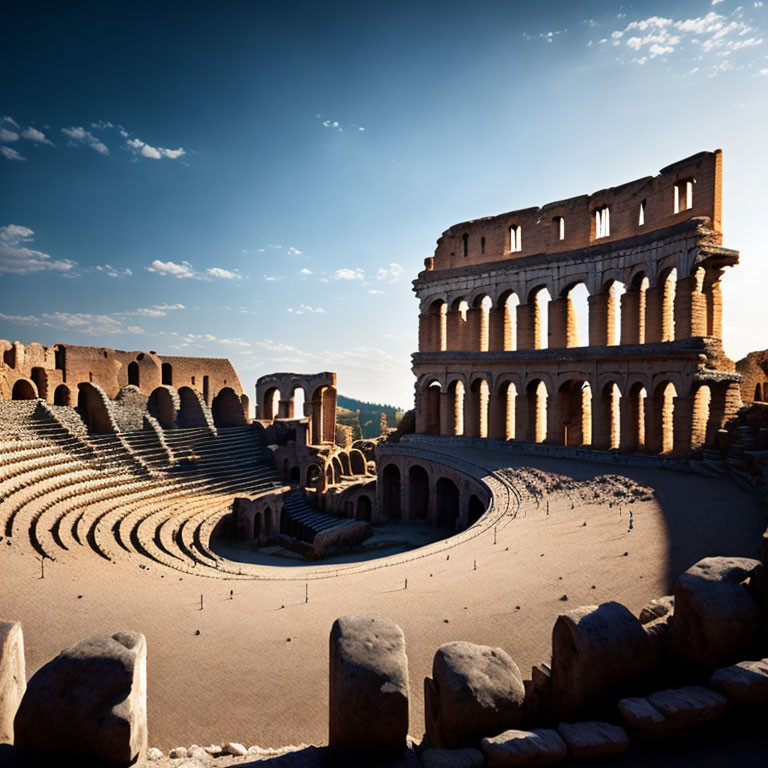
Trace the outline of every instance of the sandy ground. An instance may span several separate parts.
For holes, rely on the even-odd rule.
[[[148,640],[149,716],[150,744],[166,751],[173,746],[231,741],[267,747],[295,743],[327,742],[328,636],[334,618],[346,613],[371,612],[386,614],[401,625],[406,637],[411,683],[411,734],[423,733],[423,677],[429,673],[434,650],[447,641],[461,639],[505,648],[528,676],[531,665],[549,658],[551,626],[559,612],[580,605],[619,599],[635,612],[652,598],[669,593],[673,578],[703,556],[720,554],[758,557],[767,513],[758,509],[755,499],[732,482],[660,470],[611,468],[581,462],[517,456],[466,448],[461,455],[488,467],[529,466],[587,481],[604,474],[620,474],[656,491],[654,500],[632,503],[633,530],[628,533],[628,509],[601,503],[574,503],[562,492],[551,497],[549,516],[544,504],[498,526],[496,545],[492,529],[443,553],[384,568],[381,561],[371,561],[369,570],[309,582],[309,603],[305,603],[305,581],[294,578],[270,581],[222,581],[183,575],[160,566],[139,569],[139,559],[110,564],[92,554],[47,564],[45,580],[40,580],[40,562],[30,553],[0,544],[0,620],[21,620],[25,637],[28,676],[65,647],[90,634],[128,629],[143,632]]]

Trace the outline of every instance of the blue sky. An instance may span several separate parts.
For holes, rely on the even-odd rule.
[[[724,244],[742,251],[742,264],[724,278],[726,351],[735,358],[768,345],[762,317],[766,281],[764,220],[768,201],[768,1],[614,2],[397,2],[41,3],[33,0],[4,8],[1,32],[0,149],[0,338],[157,350],[161,354],[229,356],[249,393],[258,375],[278,370],[337,370],[343,394],[406,406],[412,402],[410,355],[416,348],[417,304],[410,285],[443,230],[459,221],[589,192],[656,172],[666,164],[704,149],[724,149]]]

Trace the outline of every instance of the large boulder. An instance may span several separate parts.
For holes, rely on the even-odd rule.
[[[79,642],[43,666],[30,680],[15,719],[15,742],[18,749],[40,755],[54,756],[61,760],[74,759],[97,761],[117,765],[127,765],[144,755],[147,745],[146,678],[146,638],[140,633],[120,632],[111,636],[99,635]]]
[[[750,579],[761,580],[763,568],[759,561],[745,558],[712,557],[701,560],[680,576],[675,583],[675,605],[671,636],[672,647],[677,657],[686,665],[701,675],[710,673],[717,668],[748,656],[759,637],[761,628],[761,613],[759,605],[743,583]]]
[[[436,747],[447,749],[476,746],[483,737],[495,735],[503,731],[521,727],[523,720],[524,686],[518,666],[504,650],[465,642],[452,642],[440,647],[435,654],[433,662],[433,678],[425,678],[425,717],[427,733]]]
[[[719,669],[713,675],[710,682],[710,686],[725,696],[730,703],[741,709],[760,708],[768,707],[768,659],[741,662],[736,665]]]
[[[553,628],[551,681],[552,681],[552,711],[559,720],[574,721],[592,713],[598,713],[605,707],[614,707],[617,699],[641,685],[652,670],[657,657],[642,624],[626,607],[616,602],[609,602],[598,606],[581,607],[559,616]]]
[[[379,754],[383,752],[402,752],[406,747],[409,707],[409,680],[404,637],[401,628],[387,617],[363,614],[343,616],[334,622],[330,635],[330,673],[329,746],[335,750]]]
[[[13,723],[16,712],[26,689],[25,659],[22,629],[19,622],[0,622],[0,743],[13,743]]]

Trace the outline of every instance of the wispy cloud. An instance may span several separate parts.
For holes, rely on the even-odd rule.
[[[24,162],[27,159],[18,152],[13,148],[6,146],[2,146],[0,149],[0,153],[4,157],[9,160]]]
[[[270,275],[264,274],[263,279],[268,282],[275,282],[280,281],[284,279],[284,276],[280,275]]]
[[[666,60],[673,56],[680,56],[688,65],[695,64],[691,72],[705,70],[712,74],[734,68],[733,57],[736,53],[757,47],[763,44],[762,32],[752,21],[745,18],[743,6],[739,6],[728,16],[710,10],[705,16],[677,19],[655,16],[629,22],[623,29],[617,29],[599,41],[601,45],[616,48],[620,60],[627,60],[631,63],[641,65],[658,58]]]
[[[564,29],[560,30],[555,30],[534,34],[523,32],[523,39],[530,40],[541,39],[548,43],[551,43],[560,35],[567,33],[568,29]]]
[[[298,273],[304,276],[309,276],[313,274],[312,270],[310,270],[307,268],[302,268]]]
[[[147,271],[164,276],[168,276],[183,279],[210,280],[214,278],[218,279],[235,280],[243,279],[243,275],[236,271],[229,270],[219,267],[213,267],[200,271],[195,270],[189,262],[185,261],[178,263],[170,260],[165,262],[156,258],[146,269]]]
[[[38,144],[43,144],[51,146],[55,146],[53,142],[45,136],[45,134],[39,130],[31,126],[29,126],[21,132],[21,137]]]
[[[64,128],[61,131],[70,139],[69,144],[73,146],[80,145],[84,145],[90,147],[100,154],[105,155],[109,155],[109,149],[102,141],[98,139],[89,131],[80,126]]]
[[[163,158],[176,159],[183,157],[187,152],[181,147],[174,149],[153,146],[135,137],[126,140],[126,147],[136,156],[152,159],[161,159]]]
[[[4,115],[0,121],[1,122],[7,123],[18,129],[20,128],[19,124],[11,117],[12,116]]]
[[[323,115],[318,113],[316,117],[321,123],[324,128],[340,132],[344,132],[345,128],[339,120],[325,118]],[[348,125],[348,130],[355,132],[365,132],[366,128],[363,126],[355,124]]]
[[[168,312],[182,310],[186,309],[185,305],[179,303],[174,304],[166,304],[154,305],[150,307],[137,309],[123,314],[127,316],[137,316],[153,318],[159,318],[168,316]]]
[[[401,279],[404,274],[404,269],[400,264],[392,262],[388,266],[387,268],[379,268],[376,276],[378,280],[384,280],[388,282],[393,283]]]
[[[286,311],[297,315],[308,314],[324,314],[326,310],[322,307],[313,307],[305,304],[301,304],[296,308],[287,308]]]
[[[128,277],[133,275],[133,271],[129,268],[120,269],[116,268],[109,264],[95,266],[96,271],[103,272],[108,276],[112,278],[121,278]]]
[[[365,280],[365,273],[363,269],[359,267],[354,268],[341,268],[336,270],[332,278],[334,280],[342,280],[346,281]]]
[[[40,327],[46,327],[77,332],[87,335],[138,334],[146,333],[141,327],[134,325],[127,326],[117,317],[109,315],[98,315],[83,313],[52,312],[35,315],[11,315],[0,313],[0,319],[16,324]]]
[[[26,244],[34,241],[34,231],[27,227],[12,224],[0,228],[0,273],[20,275],[49,270],[61,272],[68,272],[76,267],[76,262],[67,259],[55,260],[49,254],[29,248]]]
[[[19,140],[19,136],[18,132],[2,127],[0,130],[0,142],[15,142]]]

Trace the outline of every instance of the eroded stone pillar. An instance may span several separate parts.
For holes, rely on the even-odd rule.
[[[464,331],[466,322],[460,310],[456,309],[447,311],[446,321],[447,333],[447,349],[453,351],[460,351],[464,349]]]
[[[467,310],[467,316],[465,330],[464,350],[473,352],[482,351],[487,351],[487,343],[483,344],[483,326],[484,314],[483,307],[472,307]]]
[[[676,285],[675,304],[674,308],[675,316],[675,340],[707,335],[707,310],[705,297],[701,291],[697,276],[690,276],[678,280]]]
[[[533,301],[528,304],[520,304],[517,308],[517,350],[531,350],[536,348],[536,336],[538,321],[538,307],[537,302]]]
[[[420,352],[428,352],[433,351],[432,347],[431,330],[431,322],[432,316],[428,314],[420,314],[418,324],[418,348]]]
[[[487,435],[490,440],[506,440],[506,399],[501,390],[497,390],[489,394]]]
[[[722,290],[720,280],[722,274],[722,270],[714,267],[706,267],[704,283],[704,293],[706,305],[707,321],[707,326],[706,335],[711,337],[722,338]]]
[[[644,343],[644,332],[645,312],[644,291],[638,288],[630,288],[621,296],[621,344],[639,344]]]
[[[671,453],[674,456],[687,456],[691,451],[692,445],[694,406],[694,396],[675,396],[674,401],[673,430],[673,445]]]
[[[568,309],[569,301],[566,297],[557,299],[552,299],[549,303],[548,347],[556,349],[564,348],[568,346]]]
[[[610,390],[593,393],[592,408],[592,447],[597,450],[609,450],[611,446],[612,405],[611,400]]]
[[[559,393],[549,394],[546,398],[546,417],[547,421],[546,428],[546,443],[554,445],[563,445],[563,439],[561,397]]]
[[[658,284],[647,289],[646,294],[646,333],[645,340],[647,343],[662,342],[662,328],[663,300],[664,286]]]
[[[530,397],[528,392],[524,390],[516,399],[515,408],[516,427],[515,438],[515,442],[534,442],[534,438],[531,431],[530,403],[529,402]]]
[[[613,338],[614,328],[614,319],[613,312],[609,312],[611,295],[607,292],[588,296],[589,318],[589,342],[590,346],[605,346],[609,344]]]
[[[488,351],[503,351],[511,348],[510,341],[510,330],[509,325],[506,321],[506,312],[504,307],[491,309],[488,315],[489,342],[488,347]]]
[[[440,434],[448,436],[453,435],[453,397],[452,393],[440,391]]]

